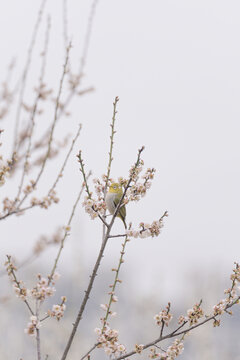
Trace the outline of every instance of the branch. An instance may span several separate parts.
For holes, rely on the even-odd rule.
[[[40,360],[41,360],[41,355],[40,338],[40,330],[37,326],[36,328],[36,334],[37,350],[37,359]],[[38,300],[36,300],[36,312],[37,322],[39,319],[39,307]]]
[[[110,309],[113,301],[113,298],[116,286],[119,281],[119,278],[118,278],[121,266],[124,261],[123,262],[123,257],[125,253],[125,250],[127,242],[130,241],[127,236],[128,235],[125,235],[125,239],[123,243],[122,244],[122,250],[120,253],[120,257],[117,269],[112,269],[112,271],[116,271],[116,272],[113,285],[111,286],[112,290],[111,290],[109,302],[107,308],[106,314],[103,321],[102,332],[107,322],[108,317],[110,313]]]
[[[155,340],[151,342],[150,342],[143,346],[143,350],[155,345],[160,342],[164,340],[178,336],[184,334],[184,335],[194,329],[212,320],[216,320],[215,319],[217,315],[213,315],[198,323],[198,324],[188,327],[190,328],[181,331],[177,331],[184,326],[187,322],[185,322],[178,328],[174,331],[164,336],[161,336],[161,335]],[[119,360],[124,359],[133,355],[136,354],[136,351],[132,351],[128,353],[127,353],[116,358],[115,360]],[[225,311],[230,308],[234,305],[239,302],[240,298],[240,296],[238,296],[234,302],[225,306]]]
[[[105,181],[105,185],[103,195],[105,201],[108,186],[108,182],[110,177],[111,166],[113,159],[112,152],[113,154],[114,135],[116,132],[114,127],[115,125],[116,116],[117,112],[116,109],[119,99],[116,95],[114,102],[113,103],[113,110],[112,121],[110,125],[111,129],[110,141],[109,160],[107,169],[107,173]],[[105,226],[103,226],[102,235],[102,239],[104,239],[105,235]],[[103,218],[105,221],[106,217],[106,209],[104,212]]]
[[[61,360],[65,360],[69,351],[76,332],[84,311],[92,289],[94,281],[97,275],[97,272],[99,268],[104,252],[115,219],[117,215],[117,213],[125,195],[127,190],[131,183],[132,179],[134,175],[134,169],[135,169],[139,166],[141,153],[144,149],[144,147],[142,147],[138,152],[137,160],[134,166],[133,170],[126,187],[123,193],[122,197],[119,202],[112,217],[110,224],[108,225],[105,237],[103,240],[98,256],[92,272],[88,286],[83,299],[78,313],[75,321],[73,325],[73,328],[67,343],[66,347],[62,356]]]

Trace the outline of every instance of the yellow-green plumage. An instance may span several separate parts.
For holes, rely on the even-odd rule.
[[[113,214],[123,194],[122,187],[120,184],[116,183],[112,183],[109,188],[109,190],[107,194],[106,195],[106,202],[107,208],[111,214]],[[123,221],[125,228],[127,228],[125,220],[126,216],[126,210],[125,205],[122,205],[118,211],[117,217],[121,218],[122,222]]]

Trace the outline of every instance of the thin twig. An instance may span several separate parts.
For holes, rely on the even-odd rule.
[[[40,331],[39,327],[36,327],[36,334],[37,350],[37,356],[38,360],[41,360],[41,354],[40,337]],[[36,312],[37,322],[39,319],[39,302],[40,301],[36,300]]]
[[[27,59],[26,62],[21,82],[21,86],[20,91],[18,104],[17,109],[15,125],[14,136],[14,142],[13,146],[12,157],[14,157],[14,153],[16,153],[18,149],[19,144],[18,143],[18,139],[19,127],[21,112],[23,99],[25,92],[26,83],[29,69],[30,67],[32,55],[35,44],[38,31],[41,23],[42,17],[42,16],[46,2],[46,0],[43,0],[41,4],[39,9],[36,23],[34,27],[32,37],[28,51]]]
[[[10,271],[14,279],[14,281],[16,284],[20,292],[20,296],[23,292],[23,290],[22,290],[20,282],[18,281],[14,270],[11,266],[11,270]],[[34,313],[30,305],[26,299],[23,300],[24,302],[28,308],[32,316],[33,314],[34,316]],[[11,264],[11,256],[9,255],[7,255],[8,263]]]
[[[76,208],[81,197],[84,188],[83,184],[75,202],[70,216],[66,228],[65,226],[65,231],[63,237],[61,241],[60,247],[57,254],[53,267],[50,274],[48,278],[48,286],[49,286],[51,282],[55,272],[60,256],[63,249],[65,240],[69,233],[70,227],[75,211]],[[90,173],[89,172],[88,177],[92,174]]]
[[[42,86],[44,79],[46,63],[47,50],[48,46],[49,38],[50,24],[50,18],[48,18],[47,23],[46,35],[45,36],[42,60],[42,64],[41,69],[38,86],[37,89],[37,93],[31,113],[30,122],[30,128],[28,136],[28,144],[25,156],[25,160],[24,162],[22,176],[21,178],[17,196],[16,195],[15,203],[17,202],[21,194],[22,188],[24,183],[24,179],[28,169],[28,160],[30,156],[32,140],[33,132],[35,125],[35,117],[37,110],[39,101],[41,98],[41,94],[40,90]]]
[[[110,125],[111,129],[110,142],[109,159],[107,169],[107,173],[105,181],[104,194],[104,200],[106,197],[107,190],[108,186],[108,182],[110,177],[111,166],[113,159],[112,152],[113,154],[114,135],[116,133],[115,128],[115,123],[117,111],[116,108],[117,108],[117,104],[119,100],[120,99],[116,96],[114,101],[113,104],[113,110],[112,121]],[[103,223],[102,238],[103,240],[105,236],[105,231],[106,229]],[[105,209],[103,216],[104,222],[106,219],[106,211]]]
[[[59,114],[58,115],[57,120],[59,120],[66,110],[72,100],[72,99],[76,94],[81,95],[81,90],[79,93],[77,89],[81,84],[81,79],[82,79],[85,67],[90,43],[94,17],[96,12],[96,8],[98,1],[99,0],[93,0],[90,10],[90,11],[87,24],[86,35],[85,35],[83,47],[82,54],[79,67],[79,71],[77,76],[79,79],[79,83],[74,86],[71,87],[71,90],[69,94],[63,104],[59,110]],[[50,130],[48,129],[44,134],[40,140],[40,142],[44,141],[44,140],[48,135]]]
[[[72,151],[76,141],[80,134],[81,128],[81,124],[80,124],[77,132],[76,135],[73,140],[65,158],[62,166],[52,186],[48,192],[47,196],[50,196],[53,191],[55,188],[58,182],[62,176],[63,172],[68,161],[70,155]],[[14,214],[18,214],[19,213],[24,212],[37,206],[40,206],[44,203],[40,203],[36,204],[32,204],[24,208],[21,208],[19,207],[6,214],[1,216],[0,219],[1,220],[5,219],[10,216]]]
[[[120,234],[118,235],[110,235],[109,238],[113,238],[124,237],[127,235],[125,234]]]
[[[73,140],[72,141],[71,145],[65,159],[61,168],[55,181],[50,189],[48,193],[48,197],[55,188],[59,180],[62,176],[64,170],[69,158],[70,154],[71,154],[76,141],[78,138],[80,134],[82,127],[81,123],[80,125],[79,123],[79,127],[77,132]]]
[[[102,332],[107,322],[113,300],[113,298],[116,286],[119,281],[119,278],[118,278],[121,266],[123,263],[123,257],[125,253],[125,250],[127,242],[130,241],[127,236],[128,235],[125,235],[125,239],[123,243],[122,244],[122,249],[120,253],[120,257],[117,269],[115,269],[116,274],[115,275],[114,282],[111,288],[112,289],[110,295],[109,302],[107,308],[106,314],[103,321]]]
[[[38,321],[42,322],[50,317],[50,315],[46,315],[46,316]]]
[[[94,344],[90,350],[84,355],[82,356],[80,360],[82,360],[86,358],[99,344],[100,343],[95,343],[97,344]]]
[[[83,181],[84,179],[83,185],[84,185],[86,189],[85,190],[87,193],[90,200],[92,197],[92,193],[90,192],[84,167],[85,165],[83,161],[82,155],[82,151],[80,150],[77,156],[78,160],[80,164],[80,170],[83,176]],[[104,217],[102,217],[100,213],[92,207],[92,208],[97,214],[100,219],[107,228],[109,226],[105,220]]]
[[[83,45],[82,56],[80,61],[79,72],[79,78],[81,78],[84,72],[86,62],[90,43],[91,36],[93,25],[94,16],[96,11],[96,7],[98,2],[98,0],[93,0],[90,10],[90,14],[89,14],[87,26],[86,33]]]
[[[69,42],[68,35],[68,15],[67,0],[63,0],[63,38],[64,50],[66,51]]]
[[[70,48],[71,48],[71,44],[70,44],[67,52],[65,62],[63,67],[63,71],[60,82],[59,86],[58,95],[57,95],[55,108],[54,117],[49,137],[48,145],[46,154],[43,161],[40,171],[36,178],[34,182],[33,187],[34,188],[36,187],[40,179],[45,168],[45,166],[50,154],[53,137],[53,135],[56,124],[58,114],[58,110],[60,105],[60,99],[62,91],[63,83],[65,76],[67,72],[67,68],[69,56]],[[19,204],[19,208],[20,207],[27,197],[29,195],[27,193],[22,199]]]
[[[104,195],[104,199],[105,197],[108,185],[108,181],[110,177],[111,166],[112,164],[113,158],[112,153],[113,155],[114,134],[116,133],[115,128],[115,123],[117,111],[117,104],[119,100],[120,99],[116,96],[114,101],[113,104],[113,110],[112,121],[110,125],[111,129],[110,142],[109,159],[107,169],[107,173],[105,182]]]

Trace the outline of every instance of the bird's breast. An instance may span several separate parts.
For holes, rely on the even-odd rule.
[[[106,196],[106,200],[105,198],[107,208],[110,213],[113,214],[115,210],[115,206],[114,201],[116,197],[117,194],[113,193],[107,193]]]

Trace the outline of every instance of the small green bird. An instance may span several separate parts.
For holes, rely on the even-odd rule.
[[[108,211],[109,209],[110,214],[114,214],[114,212],[123,194],[122,186],[118,183],[112,183],[109,188],[108,192],[106,195],[106,199],[105,199],[107,207]],[[126,210],[125,205],[121,205],[121,206],[118,211],[117,217],[121,218],[122,222],[123,221],[125,228],[127,228],[125,220],[126,216]]]

